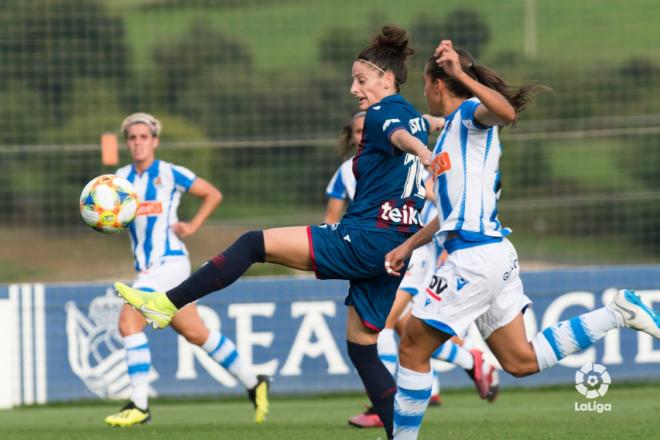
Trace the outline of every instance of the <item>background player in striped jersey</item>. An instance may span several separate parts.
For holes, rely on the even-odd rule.
[[[533,374],[552,366],[568,355],[586,349],[612,329],[626,327],[643,331],[660,339],[660,318],[631,291],[619,291],[611,304],[546,328],[529,341],[525,332],[522,314],[531,302],[524,294],[519,275],[519,264],[515,248],[505,237],[511,232],[497,220],[497,194],[500,188],[499,161],[502,151],[498,136],[498,126],[512,124],[537,87],[512,88],[492,70],[477,64],[467,52],[453,49],[451,41],[443,40],[427,64],[424,72],[425,94],[431,113],[445,116],[447,122],[435,148],[431,169],[436,179],[436,204],[439,215],[415,235],[387,255],[384,264],[387,270],[395,276],[403,269],[411,251],[435,237],[450,252],[447,261],[435,274],[427,290],[424,302],[413,307],[413,315],[406,324],[400,346],[400,361],[397,379],[398,389],[395,401],[395,439],[416,439],[431,392],[432,375],[428,362],[434,350],[453,335],[462,335],[474,321],[491,350],[506,371],[517,377]]]
[[[133,284],[134,288],[149,292],[164,290],[176,285],[190,275],[190,263],[185,245],[180,239],[194,234],[223,199],[218,189],[186,168],[156,159],[156,150],[159,145],[161,123],[151,115],[144,113],[137,113],[129,116],[122,122],[121,130],[134,163],[120,168],[116,174],[130,181],[136,188],[140,202],[136,219],[129,227],[135,268],[138,274]],[[255,407],[255,420],[259,423],[263,421],[268,411],[267,389],[268,381],[266,377],[256,375],[242,362],[233,342],[217,331],[210,331],[201,320],[196,305],[192,303],[180,310],[172,320],[172,327],[188,341],[201,347],[245,386]],[[151,355],[146,334],[142,331],[147,323],[142,315],[125,304],[121,311],[118,326],[125,343],[126,359],[131,386],[131,401],[117,413],[109,416],[104,420],[112,426],[129,426],[148,422],[151,416],[148,406],[149,372],[151,365]],[[177,215],[181,195],[186,192],[203,200],[190,222],[179,221]]]
[[[352,168],[355,151],[361,142],[366,112],[362,110],[353,113],[350,121],[343,127],[338,140],[338,148],[340,157],[345,161],[341,164],[332,177],[326,189],[326,195],[328,199],[326,211],[323,222],[327,224],[334,224],[339,222],[343,213],[348,205],[353,199],[355,191],[356,183]]]
[[[430,152],[427,147],[428,132],[422,116],[399,93],[400,85],[407,80],[406,58],[413,53],[406,30],[387,25],[360,53],[353,63],[351,92],[358,102],[359,108],[366,111],[363,137],[353,162],[353,168],[357,181],[355,197],[339,224],[328,226],[304,226],[270,229],[246,233],[227,249],[174,289],[155,295],[148,295],[119,283],[115,284],[117,291],[125,300],[141,310],[157,327],[168,326],[173,314],[186,304],[231,284],[255,262],[270,262],[302,270],[314,270],[319,278],[350,280],[350,287],[345,303],[348,307],[347,332],[348,354],[385,426],[388,438],[392,436],[393,398],[396,388],[394,380],[378,357],[376,345],[378,331],[382,329],[393,302],[400,279],[389,277],[382,264],[384,255],[420,228],[419,215],[425,192],[420,175],[422,166],[430,165]]]

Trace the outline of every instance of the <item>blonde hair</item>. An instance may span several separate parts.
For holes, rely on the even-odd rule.
[[[159,137],[162,129],[162,125],[160,121],[150,114],[146,113],[142,113],[138,112],[130,115],[124,119],[121,125],[121,131],[126,139],[128,134],[127,132],[129,127],[135,124],[141,123],[146,125],[150,128],[151,134],[155,137]]]

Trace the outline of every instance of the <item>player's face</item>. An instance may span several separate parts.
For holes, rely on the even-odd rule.
[[[431,115],[438,116],[443,115],[442,106],[441,94],[439,88],[439,80],[434,80],[426,73],[423,74],[424,88],[424,95],[426,99],[428,108]]]
[[[155,151],[159,143],[159,138],[153,135],[149,127],[146,124],[139,123],[129,126],[127,130],[126,143],[128,149],[135,163],[141,163],[153,161],[155,157]]]
[[[362,138],[364,122],[364,116],[361,116],[354,119],[352,123],[352,142],[354,146],[359,146]]]
[[[358,105],[361,110],[367,110],[369,106],[377,103],[385,97],[393,93],[385,77],[388,74],[384,74],[368,64],[361,61],[354,61],[352,69],[352,73],[353,81],[350,90],[351,94],[358,100]]]

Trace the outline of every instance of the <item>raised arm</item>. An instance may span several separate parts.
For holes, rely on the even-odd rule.
[[[509,125],[515,121],[516,117],[516,112],[514,108],[503,95],[470,77],[461,67],[458,53],[454,49],[451,40],[443,40],[436,49],[435,54],[438,57],[437,62],[444,69],[447,74],[456,80],[459,81],[481,101],[481,105],[476,109],[474,116],[477,121],[483,125],[490,126],[496,126]]]

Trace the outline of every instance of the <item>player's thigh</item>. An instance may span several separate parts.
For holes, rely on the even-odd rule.
[[[121,309],[119,316],[118,329],[121,336],[125,337],[142,331],[147,324],[145,319],[142,315],[127,304],[124,304]]]
[[[395,299],[389,314],[386,321],[385,328],[393,328],[397,327],[399,323],[408,313],[410,309],[410,304],[412,297],[406,290],[397,290]]]
[[[418,371],[424,366],[427,365],[432,354],[439,346],[452,337],[450,335],[436,328],[430,326],[420,319],[414,316],[410,316],[407,320],[401,338],[399,349],[400,362],[402,366]]]
[[[346,336],[347,340],[356,344],[367,345],[376,344],[378,336],[378,332],[364,325],[363,319],[356,311],[354,306],[350,305],[347,307],[348,313],[347,319]]]
[[[527,337],[522,313],[518,313],[518,315],[509,323],[493,331],[485,341],[504,369],[512,374],[516,375],[533,372],[536,362],[536,356],[533,348]]]
[[[195,303],[191,303],[182,308],[176,313],[171,322],[171,326],[175,331],[183,336],[190,342],[196,345],[203,345],[208,339],[209,331],[200,316]]]
[[[310,255],[310,239],[308,235],[308,227],[304,226],[292,227],[276,228],[264,230],[264,241],[266,257],[266,261],[270,263],[274,263],[301,270],[312,270],[312,265]]]

